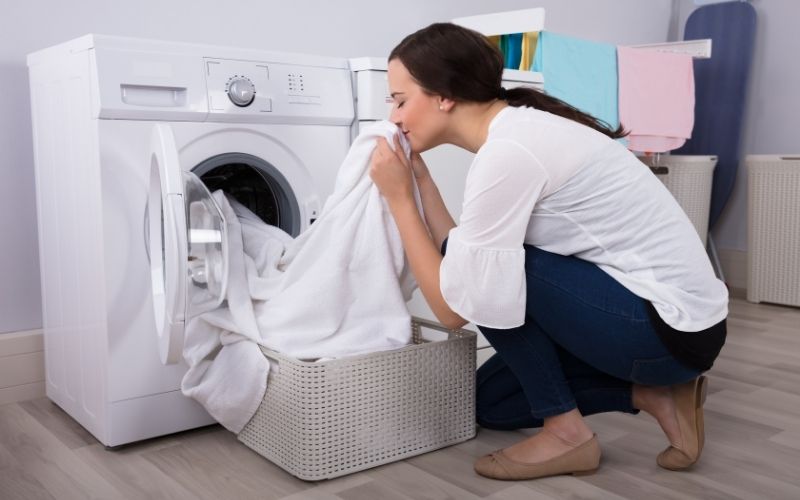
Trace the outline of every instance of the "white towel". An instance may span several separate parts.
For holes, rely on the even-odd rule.
[[[401,347],[411,342],[410,316],[405,305],[416,285],[405,257],[399,233],[389,210],[368,174],[369,161],[378,137],[384,137],[392,144],[398,128],[389,122],[379,122],[366,129],[356,138],[339,170],[334,191],[325,204],[317,221],[296,239],[262,222],[245,208],[218,191],[214,195],[226,215],[229,241],[229,285],[224,306],[187,321],[183,355],[190,367],[182,382],[183,393],[199,401],[213,417],[231,431],[239,433],[257,410],[266,389],[269,362],[259,350],[258,344],[299,359],[335,358]],[[404,151],[408,157],[408,145],[401,135]]]

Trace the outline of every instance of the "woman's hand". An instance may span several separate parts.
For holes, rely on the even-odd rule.
[[[377,144],[371,158],[369,170],[370,176],[384,198],[391,204],[406,199],[413,199],[412,170],[412,164],[405,156],[396,134],[394,140],[395,149],[393,151],[384,137],[377,138]]]

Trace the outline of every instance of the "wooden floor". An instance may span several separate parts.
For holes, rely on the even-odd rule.
[[[56,406],[44,399],[0,406],[0,499],[83,498],[334,499],[460,499],[613,498],[800,499],[800,309],[748,303],[741,299],[732,299],[728,342],[710,374],[710,389],[705,411],[707,435],[704,457],[691,472],[669,472],[656,467],[655,456],[667,443],[654,421],[643,415],[604,414],[588,418],[603,447],[603,461],[599,473],[581,478],[558,477],[526,482],[503,482],[481,478],[472,472],[472,462],[479,456],[519,440],[526,433],[479,430],[476,439],[446,449],[330,481],[307,483],[292,477],[240,444],[233,435],[216,425],[108,451]]]

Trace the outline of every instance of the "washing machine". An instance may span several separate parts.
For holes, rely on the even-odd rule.
[[[199,404],[181,394],[180,383],[187,368],[179,357],[184,325],[190,317],[219,304],[226,288],[225,223],[210,193],[222,188],[268,223],[296,236],[313,222],[333,187],[337,170],[349,148],[354,120],[353,91],[348,61],[343,59],[94,35],[88,35],[28,56],[33,124],[47,396],[109,448],[214,422]]]
[[[389,119],[393,103],[388,87],[387,75],[388,65],[386,58],[363,57],[349,60],[354,76],[358,127],[362,127],[375,121]],[[475,154],[446,143],[421,154],[424,159],[448,209],[454,220],[458,221],[461,213],[467,172]],[[504,69],[501,83],[505,88],[528,87],[543,91],[544,77],[538,72]],[[408,304],[409,310],[413,315],[436,321],[436,317],[427,304],[421,292],[417,289]],[[486,339],[479,332],[477,340],[477,364],[481,366],[494,352]],[[470,323],[464,327],[478,332],[477,327]]]

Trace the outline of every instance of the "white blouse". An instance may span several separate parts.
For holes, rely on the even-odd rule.
[[[601,133],[573,121],[536,109],[507,107],[491,121],[486,142],[477,153],[467,175],[463,209],[459,225],[449,232],[447,251],[440,268],[440,289],[451,310],[477,325],[505,330],[524,324],[526,304],[525,243],[559,255],[572,255],[594,263],[633,293],[652,302],[662,319],[675,329],[688,332],[700,331],[716,324],[727,316],[728,291],[723,283],[716,278],[701,241],[689,219],[663,184],[627,148]]]

